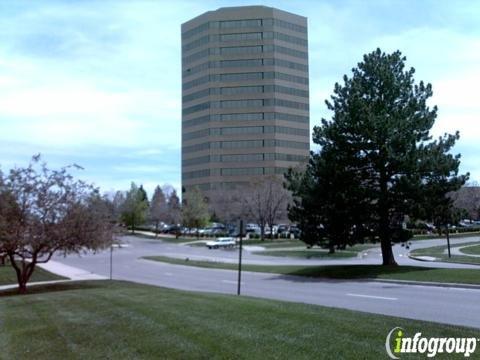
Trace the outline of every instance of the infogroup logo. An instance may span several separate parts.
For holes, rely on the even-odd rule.
[[[391,359],[400,359],[399,355],[411,353],[425,354],[430,358],[434,357],[438,354],[442,353],[453,354],[463,354],[464,357],[468,357],[475,352],[477,343],[480,339],[474,338],[454,338],[422,337],[422,333],[418,332],[412,337],[406,337],[404,329],[400,327],[395,327],[387,334],[385,345],[386,351]]]

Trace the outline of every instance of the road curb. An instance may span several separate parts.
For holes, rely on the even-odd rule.
[[[422,281],[403,280],[385,279],[370,279],[376,282],[387,283],[400,284],[409,285],[428,286],[439,287],[460,288],[473,289],[480,290],[480,285],[471,284],[453,283],[426,282]]]
[[[431,260],[417,257],[413,256],[410,256],[410,254],[406,255],[411,259],[416,261],[427,262],[434,262],[443,264],[447,264],[451,263],[452,264],[469,265],[476,266],[480,269],[480,265],[479,263],[465,262],[456,261],[454,262],[450,262],[442,261],[441,259],[437,258],[434,259],[436,260]]]

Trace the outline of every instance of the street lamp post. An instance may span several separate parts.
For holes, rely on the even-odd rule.
[[[239,252],[239,256],[238,275],[238,280],[237,291],[237,295],[240,295],[241,291],[241,271],[242,261],[243,237],[243,220],[240,220],[240,229],[239,233],[240,233]]]
[[[113,266],[113,243],[112,241],[110,248],[110,277],[109,275],[110,279],[111,280],[112,280]]]
[[[450,242],[449,233],[449,224],[447,224],[446,227],[446,233],[447,243],[448,253],[448,257],[451,258]]]

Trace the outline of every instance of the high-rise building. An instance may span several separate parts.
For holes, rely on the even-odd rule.
[[[309,150],[309,93],[307,18],[273,8],[262,6],[225,7],[200,15],[182,25],[182,186],[186,191],[195,185],[207,195],[218,189],[230,189],[250,182],[254,177],[272,174],[282,175],[289,167],[294,167],[308,158]]]

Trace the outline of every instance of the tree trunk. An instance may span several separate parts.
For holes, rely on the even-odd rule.
[[[159,221],[156,221],[155,228],[155,238],[159,237],[158,236],[158,229]]]
[[[382,265],[387,266],[395,266],[399,265],[395,261],[392,249],[390,234],[390,222],[388,200],[388,194],[387,177],[384,169],[382,169],[380,176],[380,184],[379,211],[379,233],[381,244],[382,257],[383,259]]]
[[[329,254],[333,254],[335,253],[335,249],[334,244],[329,244]]]
[[[391,244],[390,239],[381,239],[381,246],[383,261],[382,265],[389,266],[395,266],[399,265],[395,261]]]
[[[265,239],[265,226],[263,225],[261,225],[261,229],[260,229],[261,231],[261,235],[260,233],[261,237],[261,241],[264,241]]]

